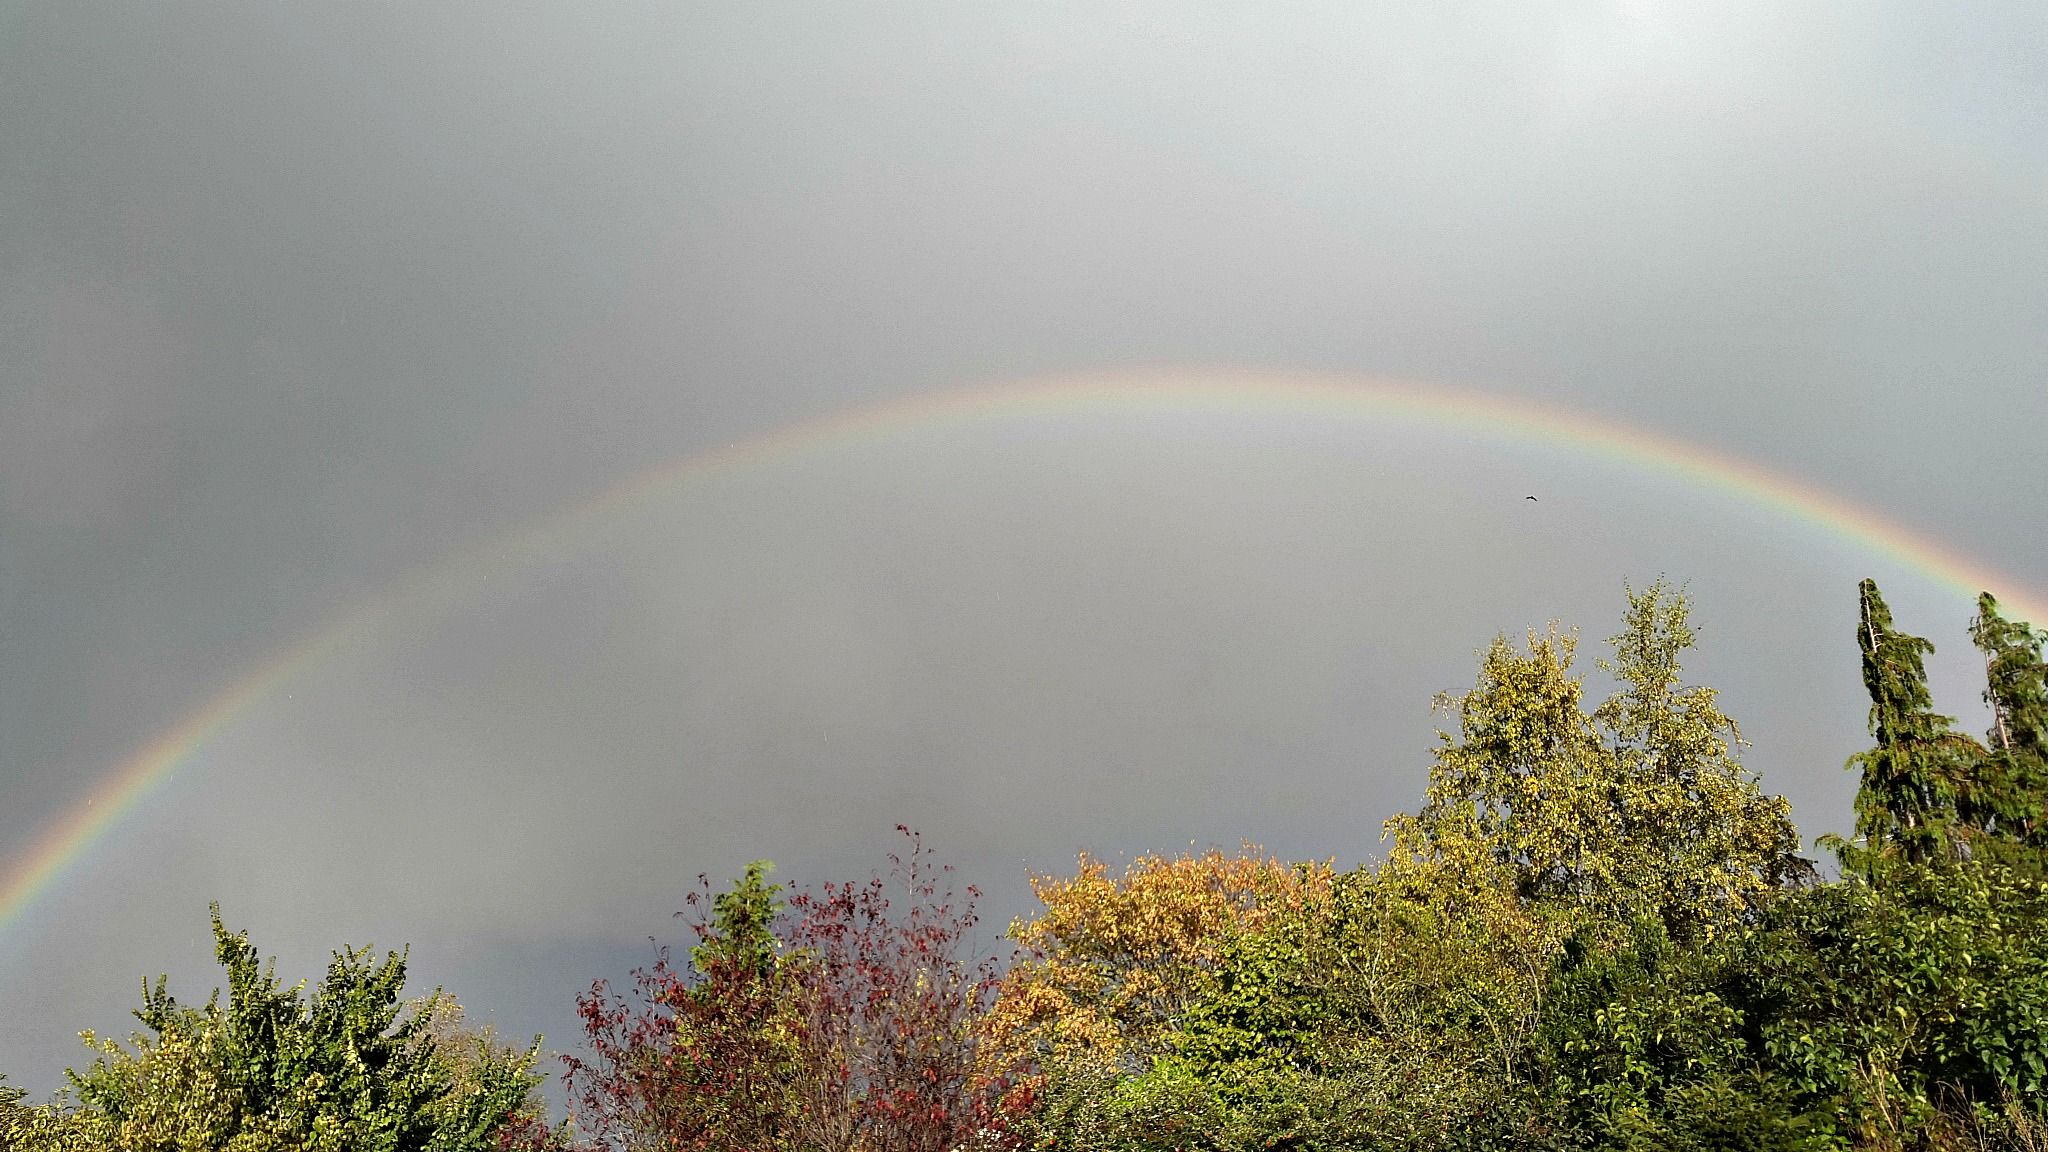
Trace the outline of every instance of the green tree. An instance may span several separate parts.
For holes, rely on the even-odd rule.
[[[1330,902],[1300,907],[1237,938],[1224,950],[1213,994],[1183,1018],[1165,1071],[1213,1086],[1219,1146],[1230,1148],[1508,1148],[1542,1146],[1542,1119],[1529,1086],[1544,989],[1565,929],[1555,909],[1529,905],[1502,887],[1435,874],[1411,861],[1374,872],[1362,870],[1337,876]]]
[[[1388,825],[1399,847],[1472,867],[1492,866],[1511,878],[1520,897],[1531,900],[1562,899],[1581,906],[1611,902],[1624,878],[1605,849],[1614,842],[1611,763],[1591,716],[1581,707],[1583,685],[1572,669],[1577,638],[1553,629],[1544,635],[1530,634],[1526,651],[1518,651],[1500,636],[1485,653],[1474,689],[1459,696],[1438,696],[1439,710],[1457,712],[1458,734],[1443,733],[1421,812]]]
[[[757,979],[767,979],[776,969],[781,947],[773,929],[783,907],[781,885],[768,883],[767,876],[773,869],[772,861],[759,860],[749,863],[741,877],[729,889],[713,898],[709,930],[692,950],[692,964],[701,972],[728,965],[737,973]]]
[[[504,1040],[492,1024],[471,1025],[460,1002],[440,992],[413,1000],[407,1010],[421,1021],[417,1042],[430,1048],[446,1064],[453,1097],[465,1098],[487,1093],[507,1066],[532,1063],[533,1051]],[[503,1152],[569,1152],[573,1147],[569,1124],[550,1125],[545,1102],[535,1088],[520,1107],[516,1108],[496,1130],[496,1147]]]
[[[1331,875],[1323,866],[1296,865],[1302,899],[1277,899],[1285,885],[1260,886],[1257,900],[1223,902],[1233,915],[1191,916],[1181,900],[1129,902],[1130,920],[1105,914],[1094,933],[1045,932],[1046,925],[1078,923],[1074,907],[1126,910],[1121,891],[1087,868],[1071,882],[1037,884],[1049,915],[1020,928],[1020,938],[1044,950],[1022,972],[1078,972],[1088,987],[1132,988],[1153,971],[1137,941],[1172,941],[1158,953],[1187,968],[1164,1012],[1148,1018],[1145,1044],[1119,1047],[1119,1061],[1060,1061],[1057,1046],[1043,1044],[1034,1143],[1044,1148],[1118,1150],[1713,1148],[1814,1147],[1818,1123],[1778,1098],[1743,1101],[1763,1080],[1746,1061],[1736,1013],[1701,985],[1698,949],[1738,934],[1801,869],[1786,802],[1763,794],[1735,757],[1740,735],[1710,689],[1684,684],[1678,661],[1693,642],[1686,599],[1660,582],[1629,597],[1610,668],[1620,690],[1590,711],[1573,665],[1574,638],[1554,629],[1517,648],[1500,638],[1484,653],[1473,691],[1439,700],[1459,721],[1441,740],[1422,811],[1388,823],[1394,849],[1380,869]],[[1030,1009],[1042,1034],[1096,1033],[1076,1001],[1020,988],[997,1011]],[[1187,887],[1201,907],[1251,886],[1200,882]],[[1574,949],[1579,975],[1560,984],[1558,972]]]
[[[1886,860],[1881,885],[1854,879],[1793,894],[1772,906],[1761,923],[1733,942],[1720,966],[1720,995],[1737,1011],[1754,1058],[1777,1082],[1791,1086],[1801,1107],[1830,1113],[1839,1131],[1859,1148],[2039,1148],[2016,1140],[2020,1132],[2048,1133],[2048,1029],[2048,886],[1995,862],[1937,859],[1924,866]]]
[[[1978,821],[1999,840],[2015,846],[2037,866],[2048,845],[2048,664],[2041,652],[2048,635],[2001,615],[1996,599],[1986,592],[1979,597],[1978,612],[1971,625],[1971,637],[1985,659],[1987,685],[1983,696],[1994,717],[1987,738],[1988,751],[1979,770],[1980,790]]]
[[[1321,875],[1321,865],[1298,866],[1318,898],[1271,904],[1261,917],[1231,919],[1208,932],[1205,974],[1155,1028],[1151,1043],[1118,1062],[1049,1059],[1037,1087],[1039,1104],[1025,1133],[1036,1148],[1118,1151],[1341,1149],[1356,1151],[1540,1148],[1541,1121],[1524,1078],[1557,932],[1508,890],[1482,890],[1449,877],[1432,877],[1419,861],[1416,868]]]
[[[1736,760],[1742,742],[1737,723],[1719,709],[1716,689],[1682,683],[1680,656],[1695,644],[1688,598],[1659,581],[1640,593],[1628,588],[1624,630],[1609,639],[1615,658],[1600,663],[1620,681],[1620,690],[1594,713],[1616,759],[1615,834],[1634,868],[1634,884],[1644,895],[1636,910],[1659,913],[1675,932],[1718,924],[1752,907],[1771,889],[1811,876],[1811,865],[1798,857],[1799,839],[1785,798],[1766,794]]]
[[[1623,631],[1611,639],[1620,691],[1591,713],[1582,707],[1583,683],[1572,670],[1576,638],[1556,631],[1531,635],[1524,651],[1499,638],[1485,654],[1475,688],[1460,696],[1439,697],[1439,706],[1458,715],[1459,732],[1442,734],[1423,809],[1388,826],[1404,852],[1504,870],[1525,900],[1565,902],[1609,924],[1625,926],[1644,916],[1660,918],[1676,932],[1714,932],[1803,870],[1787,801],[1763,793],[1735,757],[1740,735],[1709,688],[1682,685],[1679,657],[1694,641],[1687,599],[1660,581],[1640,592],[1630,589]]]
[[[228,973],[228,1002],[216,991],[203,1008],[182,1004],[167,992],[164,978],[144,987],[144,1005],[134,1013],[144,1028],[126,1045],[84,1034],[97,1056],[86,1072],[68,1072],[69,1090],[25,1125],[19,1144],[31,1152],[214,1152],[461,1152],[498,1148],[509,1125],[534,1115],[538,1043],[522,1053],[489,1047],[452,1053],[433,1032],[434,1020],[446,1017],[438,992],[409,1013],[400,999],[407,961],[397,952],[376,961],[367,949],[336,952],[326,977],[308,998],[302,983],[285,988],[242,933],[227,931],[215,907],[216,956]]]
[[[683,1148],[773,1150],[792,1148],[809,1082],[796,973],[781,957],[778,933],[785,912],[780,886],[767,882],[771,862],[753,861],[727,891],[713,893],[705,876],[685,899],[697,940],[686,968],[672,966],[664,949],[651,969],[635,970],[635,1000],[615,995],[601,982],[581,1001],[588,1053],[566,1057],[578,1132],[599,1136],[603,1148]]]
[[[1572,940],[1544,996],[1541,1081],[1549,1105],[1580,1146],[1660,1152],[1700,1149],[1788,1150],[1837,1148],[1832,1114],[1812,1108],[1791,1082],[1758,1063],[1745,1035],[1745,1017],[1722,988],[1735,942],[1748,936],[1750,924],[1708,942],[1675,940],[1658,921],[1644,920],[1622,942]]]
[[[1931,641],[1899,631],[1874,580],[1860,582],[1857,643],[1862,654],[1862,675],[1871,703],[1868,724],[1876,746],[1849,759],[1848,767],[1863,772],[1855,804],[1858,847],[1830,837],[1845,867],[1870,876],[1883,858],[1896,857],[1913,864],[1964,855],[1970,831],[1965,814],[1973,803],[1972,786],[1985,750],[1968,736],[1952,730],[1953,719],[1933,711],[1923,659],[1935,650]]]

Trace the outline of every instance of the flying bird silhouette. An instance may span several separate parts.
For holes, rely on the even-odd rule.
[[[1538,498],[1533,495],[1529,495],[1525,497],[1525,499],[1532,502],[1537,502]]]

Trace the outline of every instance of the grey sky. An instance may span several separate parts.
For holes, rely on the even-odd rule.
[[[1799,476],[2047,587],[2048,21],[2037,6],[1710,6],[577,4],[20,4],[0,16],[0,855],[12,855],[128,754],[248,671],[404,575],[669,459],[793,422],[920,391],[1158,362],[1327,369],[1435,380],[1597,412]],[[301,972],[342,941],[413,942],[418,971],[512,1031],[570,1041],[576,991],[641,959],[691,876],[771,855],[792,880],[874,864],[906,819],[990,892],[991,927],[1024,910],[1023,871],[1102,853],[1257,839],[1279,853],[1360,859],[1426,772],[1433,692],[1468,684],[1477,646],[1553,617],[1606,636],[1626,577],[1690,580],[1704,639],[1693,668],[1746,724],[1753,764],[1814,832],[1843,823],[1863,713],[1847,631],[1853,580],[1877,574],[1908,626],[1936,639],[1942,703],[1979,726],[1963,601],[1907,571],[1726,498],[1567,453],[1393,427],[1123,420],[904,435],[837,446],[677,490],[549,562],[495,573],[470,594],[402,604],[227,732],[0,939],[0,1072],[49,1089],[85,1027],[122,1030],[140,976],[166,970],[202,991],[208,899]]]

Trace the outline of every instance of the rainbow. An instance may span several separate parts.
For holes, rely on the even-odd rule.
[[[1588,414],[1440,385],[1314,373],[1202,369],[1115,373],[1041,380],[914,396],[778,429],[655,467],[592,497],[468,550],[454,554],[358,605],[276,658],[246,673],[183,721],[146,744],[108,774],[86,799],[40,833],[0,876],[0,932],[6,932],[95,843],[212,739],[300,673],[345,646],[391,608],[460,594],[487,574],[569,551],[620,517],[664,492],[713,474],[763,464],[838,443],[1048,417],[1155,413],[1294,416],[1333,421],[1395,421],[1447,428],[1506,442],[1554,445],[1697,484],[1859,545],[1972,599],[1979,590],[1995,591],[2018,617],[2048,621],[2047,602],[2013,580],[1830,493],[1734,457]]]

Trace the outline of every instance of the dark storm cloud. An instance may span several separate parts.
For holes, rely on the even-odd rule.
[[[11,11],[0,48],[0,851],[13,851],[149,736],[403,574],[665,460],[802,418],[925,389],[1144,360],[1287,365],[1442,379],[1591,408],[1801,474],[2017,574],[2048,572],[2038,431],[2048,424],[2048,137],[2041,15],[1871,6],[1441,10],[1433,6],[1236,7],[1183,4],[995,9],[641,5],[51,6]],[[1609,465],[1387,429],[1200,428],[1139,422],[854,444],[672,493],[578,549],[432,603],[405,602],[224,734],[0,942],[0,1069],[47,1088],[80,1026],[120,1029],[135,977],[165,967],[204,978],[203,903],[214,896],[301,970],[342,939],[415,940],[424,968],[515,1030],[569,1027],[574,990],[665,930],[680,878],[771,854],[796,878],[872,862],[897,819],[915,820],[1013,915],[1027,862],[1251,836],[1284,853],[1362,857],[1426,770],[1431,693],[1463,684],[1485,639],[1557,616],[1605,635],[1625,576],[1691,578],[1704,630],[1697,670],[1746,722],[1756,765],[1814,832],[1842,818],[1861,710],[1843,626],[1849,580],[1886,577],[1907,625],[1935,635],[1945,705],[1975,716],[1961,602],[1838,542]]]

